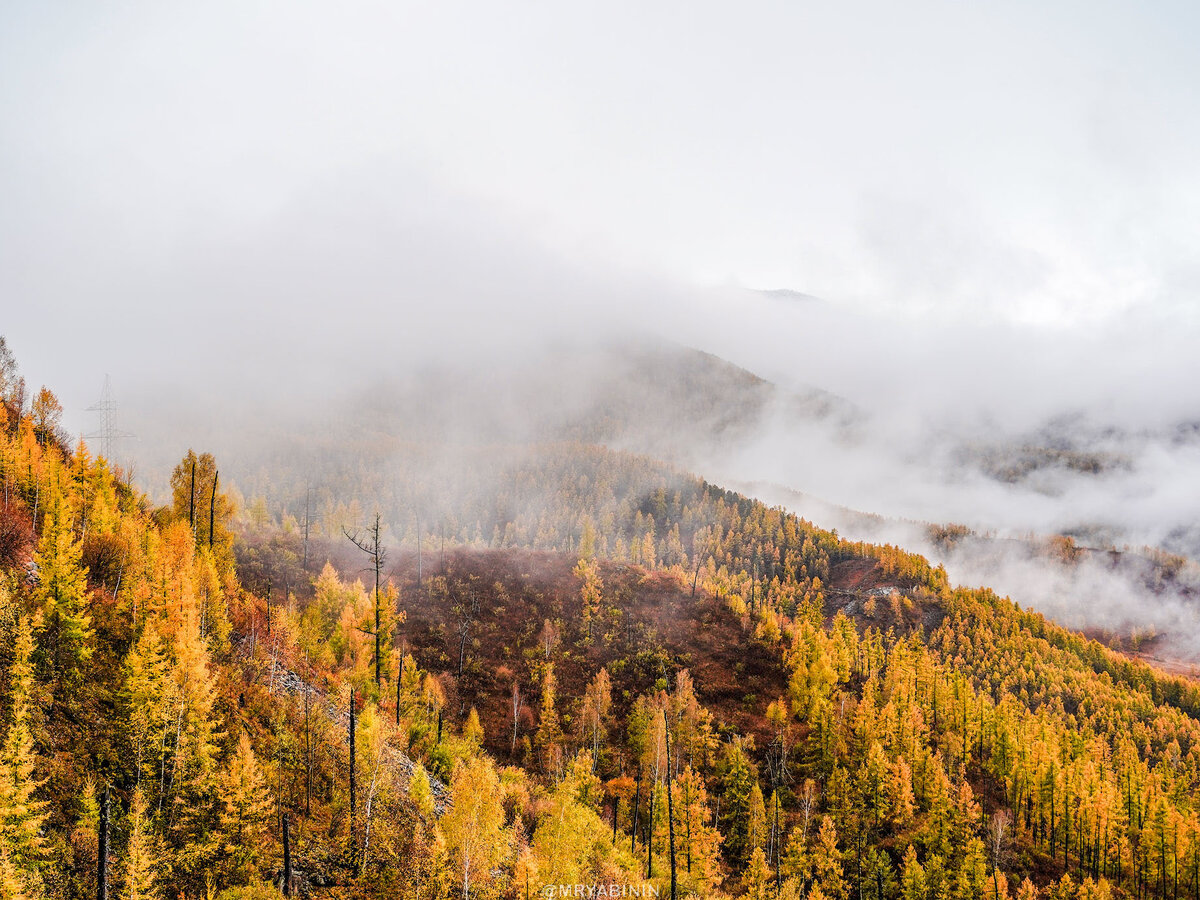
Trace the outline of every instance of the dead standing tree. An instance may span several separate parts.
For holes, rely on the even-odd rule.
[[[214,472],[210,495],[210,501],[208,539],[208,547],[211,554],[214,544],[215,522],[215,502],[217,494],[219,476],[219,472],[214,469]]]
[[[711,549],[708,529],[704,528],[696,531],[693,538],[694,575],[691,590],[691,599],[695,598],[698,582],[699,573],[704,559]]]
[[[285,897],[290,897],[292,893],[292,883],[293,879],[290,843],[290,821],[286,811],[282,818],[283,860],[282,892]]]
[[[98,832],[98,859],[97,882],[97,900],[108,900],[109,841],[110,797],[110,786],[106,783],[103,791]]]
[[[516,750],[518,737],[519,719],[522,706],[522,700],[518,683],[515,679],[512,685],[511,704],[513,719],[513,727],[510,752],[514,755]]]
[[[670,894],[671,900],[677,900],[677,884],[676,853],[673,810],[673,804],[670,765],[671,752],[670,747],[670,727],[667,716],[667,711],[665,706],[663,710],[664,733],[666,744],[666,754],[668,762],[668,770],[666,774],[668,814],[669,852],[670,878]]]
[[[773,862],[776,873],[776,889],[777,893],[781,890],[782,880],[780,861],[783,838],[780,816],[780,793],[791,780],[788,771],[788,755],[790,747],[786,731],[781,730],[772,741],[768,748],[766,760],[772,788],[773,818],[768,845],[768,861]]]
[[[373,633],[375,641],[375,680],[377,687],[382,683],[382,620],[380,586],[381,576],[386,557],[386,552],[381,543],[381,516],[377,511],[372,525],[363,532],[351,532],[343,527],[344,534],[355,546],[371,558],[371,568],[374,574],[374,615],[375,627]]]
[[[351,866],[354,867],[357,847],[356,812],[357,804],[357,766],[356,735],[357,725],[354,689],[350,689],[348,738],[349,744],[349,784],[350,806],[349,812],[350,826],[350,844]]]
[[[189,499],[189,526],[194,536],[195,532],[195,504],[196,482],[196,462],[194,457],[191,464]]]
[[[311,505],[311,488],[309,482],[306,480],[305,493],[305,515],[303,529],[303,560],[302,564],[304,572],[308,572],[308,559],[311,513],[310,509]]]
[[[455,604],[453,611],[457,619],[456,631],[459,641],[458,672],[459,680],[463,675],[466,649],[470,636],[471,629],[479,614],[480,606],[477,590],[472,586],[467,589],[468,598]]]

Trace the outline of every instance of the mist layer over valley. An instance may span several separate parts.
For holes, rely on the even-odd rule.
[[[944,563],[955,582],[988,585],[1071,626],[1111,635],[1163,635],[1162,654],[1193,658],[1191,635],[1197,622],[1194,521],[1200,448],[1180,397],[1165,398],[1155,415],[1151,397],[1119,410],[1101,383],[1015,408],[982,402],[992,384],[959,378],[956,391],[942,381],[973,334],[968,329],[926,339],[947,349],[901,353],[912,342],[840,324],[826,303],[794,310],[753,294],[711,301],[731,304],[730,320],[764,323],[778,346],[805,351],[745,354],[768,372],[853,372],[837,393],[793,376],[775,383],[723,359],[629,326],[626,335],[605,332],[593,342],[569,333],[521,344],[519,350],[409,367],[364,355],[363,370],[380,365],[372,378],[330,370],[321,378],[332,401],[313,404],[243,392],[205,401],[180,384],[166,395],[134,397],[125,403],[140,478],[160,492],[182,448],[172,438],[194,432],[220,458],[248,504],[264,501],[272,517],[324,516],[328,533],[381,505],[397,541],[413,546],[419,518],[430,535],[452,522],[452,541],[503,541],[496,523],[519,518],[533,543],[542,507],[553,502],[562,470],[545,467],[545,457],[569,458],[573,447],[601,446],[645,460],[644,477],[625,486],[623,498],[635,504],[661,484],[690,472],[798,512],[853,539],[895,543]],[[1074,337],[1056,343],[1055,356],[1085,355]],[[710,334],[703,342],[736,358],[738,349]],[[463,325],[458,337],[466,344],[482,339]],[[843,347],[855,347],[850,363],[837,362]],[[989,379],[1023,377],[996,369]],[[1039,364],[1024,355],[1022,368]]]

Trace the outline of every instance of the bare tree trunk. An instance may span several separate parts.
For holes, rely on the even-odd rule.
[[[652,778],[648,828],[647,835],[647,879],[653,878],[654,815],[656,804],[656,789],[661,771],[661,748],[656,741],[655,752],[654,774]]]
[[[512,701],[513,727],[511,745],[511,753],[515,754],[515,750],[518,736],[519,716],[521,701],[518,682],[514,681],[512,688]]]
[[[378,775],[383,756],[381,751],[377,756],[373,770],[365,808],[365,833],[363,847],[358,863],[358,868],[360,872],[365,868],[368,856],[372,822],[373,799],[375,794],[378,780]]]
[[[777,894],[781,891],[782,881],[782,877],[780,863],[780,856],[783,838],[780,828],[779,815],[779,797],[778,786],[774,792],[775,804],[774,828],[775,834],[773,841],[775,860]]]
[[[381,515],[377,512],[372,526],[367,533],[370,540],[364,540],[357,534],[352,534],[343,528],[344,535],[357,547],[371,557],[374,575],[375,651],[375,681],[378,688],[382,683],[382,635],[380,585],[381,574],[386,554],[381,545]]]
[[[308,555],[310,520],[310,487],[306,481],[306,493],[305,516],[303,538],[303,567],[304,571],[308,572]]]
[[[210,513],[208,543],[210,551],[212,550],[214,541],[215,509],[215,499],[217,491],[219,475],[219,471],[214,470],[214,475],[210,499]]]
[[[380,518],[377,512],[373,532],[374,588],[375,654],[375,681],[378,689],[382,681],[381,671],[382,659],[382,638],[380,581],[382,562],[380,548]]]
[[[110,795],[109,787],[106,783],[103,793],[100,815],[98,838],[98,850],[97,895],[98,900],[108,900],[108,871],[109,837]]]
[[[311,814],[312,777],[313,773],[310,708],[311,704],[311,687],[305,684],[305,752],[306,774],[306,799],[305,814],[307,818]]]
[[[635,848],[636,836],[639,814],[640,816],[640,798],[641,772],[639,771],[636,779],[635,794],[635,800],[632,820],[631,825],[631,848],[630,852],[633,853]]]
[[[274,680],[277,667],[278,647],[278,640],[272,642],[271,655],[271,665],[269,679],[268,695],[273,695]]]
[[[673,822],[673,802],[672,797],[671,774],[668,768],[666,781],[667,789],[668,815],[669,849],[671,900],[677,900],[676,849]],[[666,709],[664,707],[663,714],[667,758],[670,759],[670,740]]]
[[[353,856],[356,844],[356,720],[355,697],[352,689],[350,697],[349,742],[349,782],[350,804],[350,824],[351,852]]]
[[[655,809],[657,774],[652,781],[647,834],[647,879],[653,879],[653,850],[654,836],[653,829],[654,825],[653,820]]]
[[[282,821],[283,849],[283,875],[282,892],[285,897],[291,897],[292,877],[292,864],[290,842],[290,824],[288,815],[284,814]]]
[[[404,659],[403,652],[401,652],[398,667],[398,671],[396,685],[396,711],[395,715],[396,727],[399,728],[401,720],[401,699],[402,683],[404,668]]]

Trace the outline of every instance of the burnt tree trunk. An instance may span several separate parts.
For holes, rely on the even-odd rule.
[[[310,709],[311,705],[311,687],[305,684],[305,754],[306,776],[306,800],[305,813],[306,817],[311,816],[311,804],[313,767],[312,758],[311,725]]]
[[[669,853],[670,875],[670,894],[671,900],[677,900],[677,877],[675,840],[673,822],[673,807],[671,777],[669,761],[671,756],[669,726],[665,707],[663,712],[668,768],[666,779],[668,811]]]
[[[631,853],[635,851],[636,835],[640,810],[640,796],[641,774],[639,770],[635,784],[635,791],[634,806],[631,827]]]
[[[306,482],[306,495],[305,516],[303,538],[303,560],[302,564],[304,572],[308,572],[308,554],[310,523],[310,487]]]
[[[218,486],[219,472],[215,470],[210,498],[210,512],[208,542],[209,549],[212,550],[214,542],[215,510],[215,500]]]
[[[653,879],[653,869],[654,817],[656,796],[657,774],[652,781],[648,823],[646,835],[647,845],[647,879]]]
[[[282,892],[285,897],[291,897],[292,877],[292,863],[290,843],[290,823],[288,815],[285,813],[282,820],[283,854],[283,875]]]
[[[97,882],[97,900],[108,900],[108,867],[109,845],[110,787],[106,784],[103,792],[98,833],[98,859]]]
[[[351,853],[353,857],[356,843],[356,723],[355,697],[351,690],[350,703],[349,734],[349,776]]]
[[[396,708],[395,719],[397,728],[399,728],[401,723],[401,701],[402,681],[404,669],[404,659],[402,650],[399,660],[398,671],[396,686]]]
[[[374,576],[374,595],[375,681],[378,688],[382,682],[382,632],[380,586],[381,574],[387,552],[381,546],[381,515],[376,512],[373,525],[367,530],[367,538],[360,537],[358,533],[352,534],[343,527],[344,535],[359,549],[371,557]]]

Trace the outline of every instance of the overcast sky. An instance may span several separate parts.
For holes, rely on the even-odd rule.
[[[671,316],[687,317],[687,291],[734,286],[795,288],[849,309],[925,321],[970,320],[1041,329],[1109,329],[1125,315],[1184,329],[1195,324],[1200,242],[1200,15],[1191,3],[707,3],[262,3],[4,3],[0,8],[0,324],[32,379],[59,385],[71,407],[96,392],[102,370],[140,377],[122,361],[135,344],[146,361],[169,368],[193,336],[242,335],[236,351],[271,347],[283,308],[304,320],[373,294],[365,309],[404,307],[396,284],[421,284],[420,303],[450,302],[454,314],[531,309],[568,318],[623,305],[637,314],[648,294],[672,295]]]

